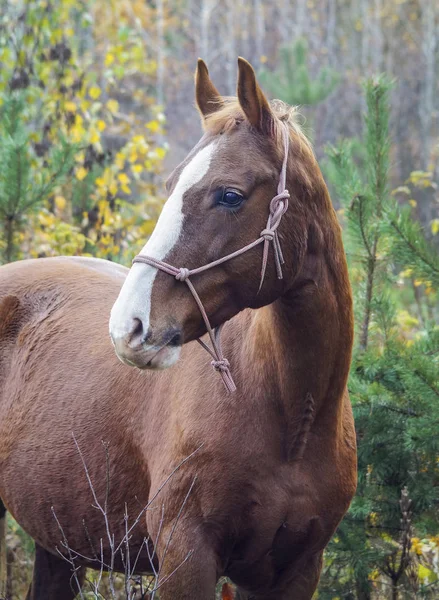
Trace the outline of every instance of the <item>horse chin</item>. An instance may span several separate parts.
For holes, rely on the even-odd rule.
[[[144,368],[155,370],[159,370],[168,368],[172,366],[176,363],[179,358],[181,350],[181,346],[170,345],[166,345],[157,352]]]
[[[127,353],[119,351],[116,346],[116,354],[121,362],[131,367],[135,367],[142,370],[162,370],[173,366],[179,358],[181,350],[181,345],[169,345],[169,344],[159,348],[156,346],[151,346],[135,352],[129,352]]]

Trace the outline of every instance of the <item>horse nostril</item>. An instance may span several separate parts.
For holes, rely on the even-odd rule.
[[[139,345],[143,343],[145,339],[145,333],[142,320],[138,318],[133,318],[132,324],[129,331],[128,336],[128,345]]]

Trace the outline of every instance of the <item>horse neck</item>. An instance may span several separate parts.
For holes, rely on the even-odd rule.
[[[343,401],[349,368],[353,333],[352,300],[340,230],[329,196],[325,190],[326,220],[319,229],[322,235],[319,252],[315,247],[308,250],[302,268],[291,289],[272,304],[248,314],[242,330],[244,354],[242,358],[246,365],[247,377],[256,390],[261,390],[261,401],[265,402],[270,396],[276,395],[275,402],[280,402],[288,418],[299,422],[310,409],[309,402],[312,397],[313,426],[320,428],[325,435],[334,436],[334,432],[342,427]]]

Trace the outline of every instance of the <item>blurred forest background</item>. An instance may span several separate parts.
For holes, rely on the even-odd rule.
[[[198,55],[204,59],[219,90],[227,96],[235,93],[238,54],[253,62],[267,95],[302,107],[303,125],[314,144],[342,224],[355,298],[357,338],[349,387],[355,411],[359,449],[359,487],[350,511],[329,546],[317,597],[321,600],[386,600],[439,597],[439,344],[438,312],[439,266],[439,198],[437,189],[439,144],[439,0],[255,0],[0,0],[0,264],[21,258],[79,254],[96,256],[128,264],[151,233],[165,198],[163,180],[199,138],[201,131],[193,100],[193,73]],[[8,526],[9,598],[23,598],[31,576],[33,547],[25,532],[10,518]],[[116,597],[104,582],[99,592],[84,592],[87,598],[135,598],[135,580],[129,593],[121,582]]]

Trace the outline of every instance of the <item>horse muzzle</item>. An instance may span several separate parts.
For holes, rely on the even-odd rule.
[[[136,367],[140,369],[164,369],[169,367],[176,363],[180,355],[182,343],[182,333],[174,328],[166,330],[160,334],[144,333],[140,320],[134,318],[131,329],[125,334],[120,336],[110,333],[111,338],[118,358],[125,364],[132,367]]]

